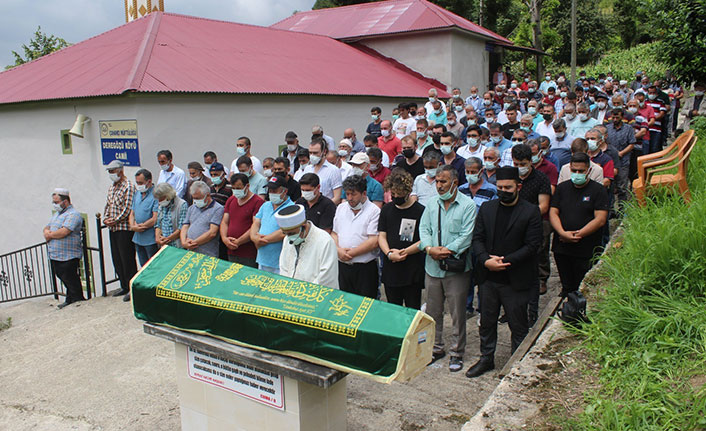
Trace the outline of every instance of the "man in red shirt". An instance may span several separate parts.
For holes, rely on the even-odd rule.
[[[388,119],[381,122],[381,135],[378,139],[378,146],[380,149],[388,154],[391,163],[397,155],[401,153],[401,142],[392,131],[392,124]]]
[[[370,148],[367,152],[369,159],[369,166],[368,171],[371,177],[377,181],[382,185],[387,177],[391,173],[390,169],[382,165],[382,150],[378,148]]]
[[[257,250],[250,238],[250,229],[253,222],[253,218],[258,212],[264,200],[250,191],[248,177],[241,173],[236,173],[231,178],[231,183],[233,195],[226,202],[220,229],[221,239],[228,249],[228,257],[229,261],[255,268],[259,267],[256,262]]]

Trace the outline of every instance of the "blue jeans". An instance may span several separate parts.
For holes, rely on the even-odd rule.
[[[258,265],[258,269],[264,271],[279,275],[280,273],[280,269],[277,267],[272,267],[259,264]]]
[[[157,253],[158,247],[156,243],[149,245],[144,246],[136,244],[135,243],[135,247],[140,265],[141,267],[145,265],[149,259]]]
[[[662,132],[655,132],[650,130],[649,151],[644,151],[643,154],[649,154],[657,152],[662,150]]]

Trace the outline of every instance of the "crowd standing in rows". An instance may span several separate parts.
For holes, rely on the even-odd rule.
[[[339,144],[317,124],[303,146],[294,130],[285,133],[282,153],[261,160],[252,154],[254,143],[245,135],[235,140],[235,157],[227,167],[212,150],[204,153],[202,161],[188,161],[186,172],[175,165],[172,153],[165,149],[155,155],[160,169],[156,183],[150,170],[140,169],[131,180],[125,176],[122,162],[115,160],[106,167],[111,184],[102,219],[109,230],[112,259],[121,288],[115,295],[129,300],[129,281],[141,267],[164,246],[178,247],[266,271],[378,299],[383,285],[387,301],[415,309],[424,308],[437,322],[433,363],[446,355],[443,333],[445,304],[452,320],[449,368],[452,373],[463,369],[467,318],[479,310],[480,360],[465,372],[471,378],[493,369],[498,321],[509,323],[513,352],[537,319],[539,296],[547,292],[551,249],[561,280],[561,296],[576,290],[609,236],[608,219],[619,216],[621,204],[630,198],[630,184],[637,156],[661,150],[667,137],[677,130],[677,112],[682,111],[682,128],[688,128],[691,118],[706,115],[705,84],[696,82],[694,96],[684,99],[684,90],[675,82],[651,78],[638,71],[633,82],[614,80],[610,72],[595,79],[582,74],[572,86],[563,74],[547,74],[539,85],[526,74],[520,81],[503,72],[495,73],[492,91],[481,92],[473,86],[465,99],[457,87],[448,101],[441,100],[433,88],[425,105],[402,102],[386,119],[381,108],[375,106],[361,142],[353,127],[343,130]],[[82,219],[71,203],[69,191],[58,187],[52,196],[55,213],[44,230],[54,271],[67,287],[66,305],[83,299],[78,271]],[[427,289],[426,305],[422,304],[422,290]]]

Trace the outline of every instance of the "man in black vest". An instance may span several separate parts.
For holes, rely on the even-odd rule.
[[[501,305],[505,310],[511,332],[512,350],[514,352],[528,333],[527,306],[531,296],[531,289],[538,276],[538,251],[542,241],[542,218],[538,207],[518,197],[521,186],[518,168],[506,166],[496,170],[498,199],[486,202],[479,209],[472,241],[473,250],[478,262],[476,275],[480,289],[479,294],[482,299],[480,335],[481,359],[466,372],[466,377],[477,377],[494,368],[494,356],[497,340],[497,323]]]

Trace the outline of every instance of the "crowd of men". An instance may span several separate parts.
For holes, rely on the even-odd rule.
[[[498,320],[509,324],[514,352],[538,317],[539,296],[547,292],[551,249],[561,281],[561,296],[576,290],[608,238],[608,219],[620,216],[620,204],[629,198],[636,156],[660,150],[676,128],[681,104],[684,129],[693,117],[706,115],[705,84],[696,82],[693,96],[684,99],[684,91],[675,81],[654,80],[638,71],[634,82],[615,81],[610,73],[595,78],[581,76],[572,86],[563,74],[547,74],[540,84],[526,76],[518,82],[501,69],[494,76],[494,90],[481,93],[473,86],[465,99],[457,87],[449,100],[442,101],[433,88],[425,105],[403,102],[385,119],[379,106],[371,108],[371,121],[361,142],[353,127],[344,130],[338,143],[316,124],[305,146],[294,131],[285,133],[282,153],[261,160],[252,154],[253,142],[246,136],[236,139],[233,162],[225,166],[211,150],[203,153],[203,160],[186,162],[187,171],[178,167],[169,149],[157,152],[158,176],[143,168],[127,179],[122,162],[115,160],[106,166],[111,183],[102,219],[109,230],[112,259],[121,287],[114,295],[129,300],[129,279],[163,246],[178,247],[270,272],[374,298],[381,298],[381,286],[389,302],[417,309],[423,308],[437,321],[432,363],[447,355],[443,337],[444,307],[448,305],[452,323],[449,371],[461,371],[466,345],[466,319],[479,310],[480,360],[465,372],[471,378],[493,369]],[[68,189],[56,189],[52,197],[55,213],[44,230],[54,271],[68,288],[64,306],[84,299],[78,275],[81,218],[72,205]],[[426,306],[422,304],[422,290],[426,289]]]

